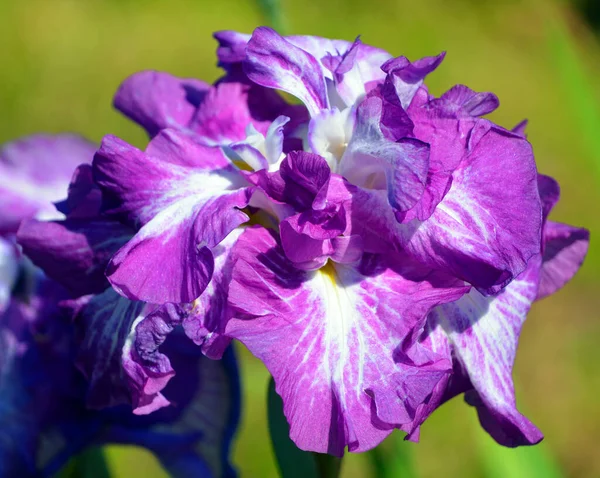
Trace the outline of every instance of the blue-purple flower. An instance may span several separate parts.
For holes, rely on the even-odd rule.
[[[0,340],[2,344],[0,363],[0,477],[18,473],[34,476],[51,476],[73,456],[88,446],[115,443],[135,444],[150,449],[173,476],[235,476],[229,461],[230,442],[237,425],[239,411],[239,390],[236,361],[230,349],[219,362],[205,358],[174,322],[168,327],[163,326],[165,318],[182,317],[185,312],[176,306],[161,307],[125,299],[112,290],[103,274],[106,264],[116,249],[132,237],[135,231],[100,215],[101,193],[92,181],[90,164],[95,148],[78,137],[66,136],[25,138],[4,148],[13,172],[28,187],[17,191],[32,207],[18,211],[20,244],[30,259],[49,273],[47,277],[26,258],[22,257],[10,235],[0,239]],[[39,174],[40,188],[46,187],[40,170],[47,162],[59,170],[65,154],[64,173],[53,178],[54,200],[69,196],[57,206],[46,204],[32,192],[37,186],[31,173]],[[63,219],[48,222],[39,220],[41,210],[44,214]],[[0,198],[13,200],[13,194],[1,192]],[[74,164],[80,164],[69,186]]]
[[[514,446],[539,443],[543,434],[517,410],[511,373],[521,327],[532,302],[561,288],[577,271],[587,251],[588,231],[546,220],[560,193],[556,181],[537,172],[532,149],[520,126],[510,131],[483,117],[498,107],[497,96],[456,85],[437,99],[428,92],[423,80],[444,61],[444,53],[412,62],[362,43],[299,36],[285,37],[262,26],[251,35],[217,32],[219,64],[226,73],[214,86],[157,72],[141,72],[127,79],[116,94],[115,106],[146,129],[151,139],[144,152],[111,135],[104,138],[91,166],[79,167],[62,208],[67,217],[60,222],[24,221],[18,239],[33,261],[80,299],[71,303],[81,344],[78,364],[90,382],[90,403],[96,407],[128,402],[139,415],[156,411],[170,403],[164,390],[175,369],[161,344],[182,329],[204,355],[218,360],[236,338],[266,365],[283,400],[292,438],[301,449],[336,455],[375,448],[394,428],[405,431],[409,439],[418,440],[420,425],[441,403],[460,393],[477,409],[482,426],[502,445]],[[290,105],[279,92],[295,96],[302,104]]]

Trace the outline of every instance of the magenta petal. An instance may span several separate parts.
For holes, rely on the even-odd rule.
[[[577,228],[569,225],[547,221],[544,227],[543,240],[544,244],[543,253],[543,259],[540,283],[537,300],[552,294],[561,288],[572,278],[582,265],[589,247],[589,231],[582,228]]]
[[[107,275],[115,288],[132,299],[155,303],[176,302],[191,302],[204,290],[212,274],[213,261],[210,249],[215,246],[234,229],[249,218],[240,210],[248,204],[251,194],[238,170],[227,162],[218,149],[200,145],[173,130],[163,130],[150,144],[145,154],[118,140],[106,138],[94,161],[95,174],[98,182],[112,197],[113,211],[126,215],[133,224],[142,226],[138,233],[114,256],[107,270]]]
[[[407,109],[420,86],[422,85],[425,77],[439,66],[445,57],[445,52],[433,57],[426,57],[411,63],[407,58],[403,56],[391,59],[384,63],[381,68],[385,72],[391,77],[398,97],[403,108]]]
[[[192,310],[182,323],[186,334],[195,344],[199,345],[206,356],[215,359],[221,358],[231,339],[224,335],[226,325],[229,318],[229,309],[227,301],[229,287],[233,266],[232,250],[238,239],[243,232],[243,228],[238,228],[230,233],[220,244],[213,249],[214,261],[214,271],[210,282],[204,292],[193,304]]]
[[[537,184],[537,173],[530,145],[526,141],[493,126],[472,149],[466,161],[454,172],[452,186],[431,217],[423,222],[415,220],[400,227],[400,242],[416,258],[435,267],[442,267],[488,293],[495,293],[524,270],[529,259],[540,252],[540,234],[542,214]]]
[[[134,74],[126,79],[120,86],[113,100],[115,108],[134,121],[144,127],[150,136],[154,136],[161,130],[167,128],[179,128],[187,126],[204,96],[209,89],[209,85],[199,80],[177,78],[167,73],[155,71],[143,71]]]
[[[529,420],[518,412],[516,408],[512,371],[521,328],[532,303],[536,297],[539,283],[540,255],[530,261],[527,270],[513,281],[499,295],[486,297],[474,289],[467,295],[454,303],[439,306],[430,314],[430,320],[441,325],[448,335],[457,357],[466,371],[480,401],[471,403],[479,408],[481,424],[501,444],[511,447],[537,443],[542,439],[542,434]]]
[[[404,258],[374,256],[363,262],[360,268],[336,265],[323,270],[307,272],[293,268],[269,231],[261,228],[249,228],[239,239],[234,251],[237,257],[229,290],[229,300],[235,316],[227,324],[227,333],[243,342],[253,354],[262,360],[274,377],[277,392],[283,397],[285,414],[291,426],[290,436],[301,449],[341,456],[346,445],[350,451],[364,451],[378,445],[392,430],[412,421],[416,404],[431,392],[428,388],[436,383],[429,368],[422,370],[419,365],[396,362],[394,352],[424,320],[424,314],[437,304],[458,299],[466,290],[457,281],[425,271]]]
[[[456,109],[457,112],[464,113],[474,116],[484,116],[494,111],[499,105],[499,99],[492,93],[478,93],[463,85],[456,85],[441,96],[440,101],[444,103],[448,109]]]
[[[302,100],[312,115],[316,114],[321,110],[329,107],[323,70],[320,64],[312,55],[290,43],[270,28],[264,27],[259,27],[254,32],[246,48],[246,59],[244,63],[245,72],[253,82],[266,87],[280,89],[297,97]]]

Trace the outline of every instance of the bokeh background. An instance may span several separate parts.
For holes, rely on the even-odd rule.
[[[498,446],[479,428],[475,412],[458,397],[442,407],[423,425],[420,444],[404,443],[399,432],[386,441],[380,454],[349,455],[344,461],[342,477],[370,477],[383,457],[396,457],[406,477],[600,477],[598,437],[600,430],[600,289],[600,247],[594,236],[600,235],[600,39],[600,0],[280,0],[281,16],[269,10],[276,0],[0,0],[0,143],[29,133],[75,131],[97,141],[110,132],[142,147],[146,140],[141,130],[111,109],[111,98],[122,79],[140,69],[161,69],[177,75],[212,80],[218,77],[211,31],[230,28],[250,33],[256,25],[278,23],[288,33],[317,35],[351,40],[361,33],[363,41],[413,59],[447,50],[446,61],[427,81],[436,96],[454,84],[465,83],[475,90],[496,92],[502,105],[492,118],[507,128],[528,117],[528,134],[535,151],[540,171],[560,180],[563,197],[552,219],[589,227],[593,240],[587,263],[568,288],[535,305],[523,330],[515,370],[518,404],[547,436],[540,446],[510,451]],[[235,461],[242,477],[277,477],[266,421],[265,396],[268,377],[264,367],[243,350],[244,418],[235,446]],[[153,457],[135,448],[109,447],[106,451],[110,471],[114,477],[167,477]],[[379,468],[377,476],[397,476],[392,468]]]

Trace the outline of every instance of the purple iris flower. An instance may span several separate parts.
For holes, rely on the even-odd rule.
[[[227,74],[213,86],[146,71],[127,79],[114,98],[116,107],[146,128],[151,139],[144,152],[112,136],[105,137],[90,166],[79,167],[62,207],[67,219],[51,222],[28,220],[19,228],[19,241],[32,260],[79,299],[70,303],[81,344],[78,364],[90,382],[89,403],[97,407],[127,402],[139,415],[166,408],[174,358],[158,347],[181,330],[210,358],[223,357],[232,338],[240,341],[268,367],[283,401],[292,439],[301,449],[337,455],[374,448],[395,428],[406,432],[409,439],[418,440],[420,425],[441,403],[460,393],[477,409],[483,427],[503,446],[536,444],[543,436],[516,408],[511,372],[520,329],[532,302],[561,288],[577,271],[587,251],[588,231],[546,220],[559,195],[556,181],[538,174],[532,150],[520,126],[511,131],[482,118],[499,106],[496,96],[457,85],[437,99],[429,94],[423,79],[443,62],[444,54],[411,62],[362,43],[298,36],[285,38],[263,26],[250,35],[217,32],[219,64]],[[303,105],[289,105],[277,91],[296,96]]]
[[[0,420],[6,436],[0,449],[0,476],[10,476],[14,470],[46,476],[53,474],[72,456],[87,446],[114,443],[133,444],[151,449],[173,476],[235,476],[229,461],[230,444],[239,418],[239,388],[236,362],[231,349],[226,350],[221,361],[207,359],[174,322],[189,311],[173,306],[161,307],[125,299],[112,290],[103,271],[113,253],[136,232],[132,229],[100,214],[101,193],[92,180],[90,163],[96,147],[79,148],[84,140],[69,136],[26,138],[3,149],[12,152],[13,165],[24,182],[41,157],[56,166],[65,155],[79,166],[69,186],[70,171],[53,184],[69,197],[59,205],[53,216],[64,219],[43,222],[34,207],[22,215],[18,236],[20,244],[29,258],[46,272],[47,277],[19,252],[10,239],[0,239],[1,298],[0,307],[0,338],[3,344],[0,365]],[[34,184],[21,190],[25,201]],[[171,327],[164,327],[165,317],[174,318]],[[40,203],[40,210],[47,211],[55,206]],[[50,146],[60,144],[58,152]],[[52,199],[62,198],[59,192]]]

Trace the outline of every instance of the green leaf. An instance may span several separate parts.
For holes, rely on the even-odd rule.
[[[335,478],[339,476],[341,459],[328,455],[303,451],[298,448],[289,437],[290,428],[283,412],[283,402],[280,396],[276,393],[273,379],[271,377],[268,388],[268,413],[269,429],[274,451],[282,478]]]

